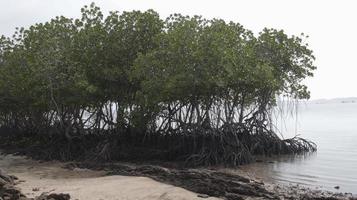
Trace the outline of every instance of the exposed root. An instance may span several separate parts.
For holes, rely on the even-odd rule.
[[[114,135],[108,135],[104,138],[96,135],[88,136],[74,140],[69,142],[61,137],[53,137],[51,140],[47,138],[33,137],[28,138],[24,137],[17,138],[13,136],[6,137],[1,139],[1,146],[5,149],[10,149],[15,148],[19,152],[33,157],[37,159],[70,161],[72,160],[117,161],[154,161],[152,160],[183,162],[188,166],[204,166],[217,165],[236,166],[254,161],[256,156],[268,156],[286,154],[298,154],[308,152],[316,151],[316,144],[302,138],[298,137],[282,140],[272,132],[259,133],[253,134],[249,131],[224,132],[217,130],[204,130],[206,131],[186,134],[180,133],[169,135],[157,135],[151,136],[151,140],[141,141],[133,140],[129,141],[127,138]],[[23,147],[27,147],[19,150],[18,147]]]
[[[171,148],[170,155],[172,159],[177,160],[184,158],[187,165],[192,166],[226,165],[231,166],[236,166],[248,163],[254,160],[254,156],[260,155],[267,156],[286,154],[297,154],[316,151],[316,144],[310,141],[298,137],[282,140],[273,132],[268,132],[252,134],[248,131],[244,131],[242,132],[213,132],[181,136],[172,136],[174,139],[167,139],[167,142],[172,141],[182,141],[178,144],[172,143],[168,144],[171,146],[175,146],[175,148]]]

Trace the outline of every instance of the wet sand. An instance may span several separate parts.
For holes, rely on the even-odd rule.
[[[0,168],[9,174],[17,176],[20,180],[18,187],[29,197],[34,197],[46,192],[65,193],[69,193],[73,199],[86,200],[158,200],[197,200],[202,199],[197,194],[181,188],[158,182],[149,178],[144,177],[122,176],[117,175],[111,176],[105,176],[105,171],[96,171],[85,169],[81,169],[77,168],[73,170],[63,168],[66,163],[52,162],[41,162],[28,159],[22,156],[6,155],[0,155]],[[208,200],[218,200],[218,198],[209,197]]]

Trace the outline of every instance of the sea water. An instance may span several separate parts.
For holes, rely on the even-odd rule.
[[[278,120],[277,126],[286,138],[295,136],[297,134],[301,137],[306,138],[316,143],[318,147],[317,152],[311,154],[296,156],[282,156],[275,158],[270,158],[269,162],[255,163],[243,167],[243,169],[255,174],[263,179],[278,183],[289,184],[299,184],[305,186],[339,192],[350,192],[357,195],[357,103],[353,102],[342,102],[322,103],[311,102],[298,104],[298,111],[297,120],[295,114],[289,115],[285,115]]]

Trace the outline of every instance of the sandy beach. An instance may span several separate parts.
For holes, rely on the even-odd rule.
[[[28,159],[22,156],[6,155],[0,155],[0,168],[7,173],[19,177],[19,184],[16,185],[21,189],[23,193],[29,197],[34,197],[46,192],[51,193],[67,193],[71,195],[71,199],[102,200],[164,200],[192,200],[201,199],[197,194],[181,188],[161,183],[146,177],[121,176],[117,175],[111,176],[105,176],[105,172],[101,171],[95,171],[87,169],[77,169],[71,170],[63,168],[64,163],[54,162],[41,162]],[[214,200],[218,198],[211,197],[206,199]]]

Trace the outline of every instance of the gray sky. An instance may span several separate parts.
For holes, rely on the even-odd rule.
[[[311,37],[307,40],[317,59],[315,63],[318,68],[314,77],[306,81],[312,95],[312,99],[357,96],[357,50],[357,10],[357,1],[353,0],[248,0],[167,0],[45,0],[0,0],[0,33],[9,36],[13,33],[16,27],[27,26],[39,22],[44,22],[58,15],[63,15],[67,17],[79,17],[81,6],[95,2],[106,13],[111,10],[125,11],[154,9],[164,18],[172,13],[193,14],[202,15],[207,18],[215,17],[238,22],[257,33],[265,27],[283,29],[289,34],[299,35],[302,31]]]

